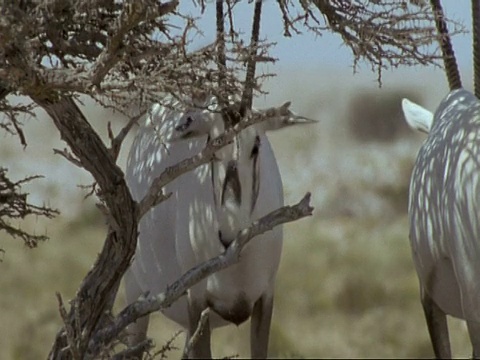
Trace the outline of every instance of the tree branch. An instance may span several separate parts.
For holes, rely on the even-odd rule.
[[[68,315],[68,320],[71,324],[78,322],[79,326],[72,326],[77,340],[78,353],[84,356],[90,338],[109,305],[117,290],[122,276],[129,265],[135,250],[137,237],[136,204],[132,199],[122,172],[100,138],[91,127],[78,107],[70,97],[52,95],[48,98],[31,96],[51,116],[61,135],[62,139],[66,141],[74,154],[95,179],[100,188],[99,196],[103,199],[115,223],[109,226],[109,231],[103,248],[94,265],[81,284]],[[65,353],[67,346],[66,330],[62,329],[57,335],[52,351],[49,355],[49,359],[61,359],[74,355],[70,352]]]
[[[40,176],[32,176],[16,182],[10,180],[7,176],[7,169],[0,167],[0,230],[6,231],[10,236],[22,238],[25,245],[31,248],[36,247],[39,241],[43,241],[49,238],[45,235],[37,235],[31,234],[19,228],[10,225],[9,220],[16,219],[24,219],[30,215],[41,216],[52,218],[59,214],[58,210],[52,209],[46,206],[38,206],[31,204],[27,201],[29,194],[21,192],[21,186],[30,181],[42,177]]]
[[[157,17],[161,17],[174,11],[178,5],[178,0],[166,2],[157,7],[157,11],[152,11],[147,18],[146,14],[151,5],[144,1],[139,1],[125,2],[123,11],[117,19],[117,23],[113,31],[113,35],[107,39],[107,45],[98,57],[93,66],[89,75],[92,85],[99,86],[108,72],[120,59],[122,55],[122,48],[123,42],[127,33],[138,25],[142,21],[147,21]]]
[[[129,305],[116,316],[111,324],[97,332],[89,346],[91,356],[93,357],[104,345],[109,343],[119,335],[129,324],[150,313],[164,309],[168,307],[179,298],[185,294],[188,289],[210,275],[228,267],[236,263],[240,260],[240,255],[242,250],[251,239],[281,224],[297,220],[312,214],[313,209],[310,205],[310,193],[307,193],[300,202],[292,206],[285,206],[270,213],[258,220],[252,223],[250,227],[240,231],[235,239],[225,251],[224,253],[217,256],[208,261],[197,266],[187,272],[178,280],[168,287],[165,292],[157,295],[148,295]]]
[[[133,125],[138,124],[138,122],[146,113],[146,111],[142,111],[141,113],[135,116],[131,117],[127,124],[123,127],[119,133],[114,138],[112,134],[110,122],[108,124],[108,132],[111,143],[110,151],[112,155],[115,160],[117,159],[123,142],[126,137],[133,126]]]

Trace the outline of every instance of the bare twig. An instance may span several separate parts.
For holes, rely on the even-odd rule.
[[[121,146],[124,140],[134,125],[139,123],[138,122],[146,113],[146,111],[142,111],[141,113],[135,116],[131,117],[127,124],[123,127],[116,137],[113,137],[113,132],[111,128],[111,122],[108,123],[108,132],[111,143],[110,151],[115,160],[117,159],[120,151]]]
[[[23,239],[25,245],[31,248],[36,247],[39,241],[43,241],[49,238],[45,235],[39,235],[31,234],[21,229],[10,224],[10,220],[23,219],[31,215],[47,217],[52,218],[59,214],[58,210],[50,208],[46,206],[38,206],[28,202],[28,194],[21,192],[21,186],[35,179],[41,178],[41,176],[32,176],[15,182],[9,179],[7,175],[7,169],[0,167],[0,230],[6,231],[11,236]]]
[[[117,19],[117,23],[113,31],[113,35],[108,38],[107,45],[97,59],[91,70],[90,76],[92,85],[99,86],[101,82],[109,71],[116,63],[122,55],[123,51],[122,47],[125,35],[142,21],[146,21],[146,13],[150,6],[145,1],[132,1],[124,3],[124,9]],[[175,10],[178,5],[178,0],[161,4],[158,12],[154,11],[147,19],[152,17],[163,16]]]
[[[284,27],[284,36],[287,37],[291,37],[292,35],[289,29],[293,29],[296,33],[299,30],[295,29],[293,21],[290,18],[288,12],[288,5],[286,1],[284,0],[277,0],[277,3],[279,7],[282,14],[283,23]]]
[[[354,58],[354,72],[361,60],[370,64],[372,71],[377,71],[380,82],[382,70],[391,67],[395,68],[401,65],[408,66],[419,64],[425,65],[438,63],[441,57],[432,51],[431,43],[438,35],[433,25],[436,18],[435,14],[426,10],[421,2],[410,2],[394,0],[370,1],[336,1],[312,0],[310,1],[301,1],[307,5],[313,4],[322,14],[325,25],[315,27],[311,30],[321,34],[321,30],[328,30],[340,35],[345,46],[351,50]],[[450,25],[454,26],[452,34],[464,31],[464,27],[450,20]],[[307,26],[311,17],[307,8],[305,9]],[[319,25],[317,20],[314,24]]]
[[[61,294],[57,292],[56,295],[58,303],[59,311],[61,317],[63,321],[65,328],[68,347],[63,350],[70,352],[74,360],[80,360],[81,358],[79,353],[74,329],[73,329],[72,325],[69,321],[68,313],[65,308]]]
[[[109,359],[113,360],[137,359],[139,355],[144,353],[153,348],[154,344],[152,340],[151,339],[147,339],[143,341],[142,341],[134,346],[128,348],[124,350],[119,352]]]
[[[76,166],[80,168],[84,168],[80,160],[73,155],[66,149],[60,150],[61,149],[56,149],[54,148],[53,150],[54,154],[60,155],[70,162]]]
[[[167,358],[166,353],[173,350],[178,350],[178,348],[173,344],[176,339],[177,339],[179,335],[183,333],[183,331],[179,330],[171,336],[171,337],[167,342],[163,344],[161,348],[154,353],[151,357],[147,357],[147,359],[145,360],[153,359],[151,360],[156,359],[157,356],[160,356],[161,359],[165,359]]]

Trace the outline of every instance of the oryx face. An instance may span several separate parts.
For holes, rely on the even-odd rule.
[[[233,143],[229,145],[217,154],[221,161],[211,163],[212,175],[212,183],[219,220],[219,238],[225,246],[230,243],[236,235],[238,231],[247,226],[251,223],[257,200],[259,195],[260,185],[260,157],[262,137],[256,130],[255,127],[249,127],[235,137]]]
[[[210,181],[218,219],[219,237],[224,245],[228,245],[237,234],[237,232],[251,223],[260,188],[260,157],[262,138],[266,138],[264,133],[255,126],[251,126],[235,136],[232,143],[219,150],[215,155],[216,159],[210,163]],[[206,141],[221,134],[226,127],[223,116],[219,113],[209,110],[212,104],[210,100],[187,110],[179,120],[174,129],[173,139],[188,139],[206,135]]]

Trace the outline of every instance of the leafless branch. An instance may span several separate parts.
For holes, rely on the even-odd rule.
[[[76,158],[66,149],[61,150],[59,149],[53,149],[54,154],[60,155],[70,162],[76,166],[80,168],[83,168],[81,161]]]
[[[120,151],[121,146],[124,140],[134,125],[137,124],[140,119],[145,116],[146,112],[142,111],[141,113],[135,116],[131,117],[128,122],[114,138],[113,134],[110,121],[108,124],[108,132],[111,143],[110,151],[115,160],[117,159]]]
[[[115,360],[136,359],[140,353],[141,355],[154,347],[153,341],[151,339],[147,339],[145,340],[140,342],[136,345],[119,352],[113,356],[112,355],[111,360]]]
[[[155,11],[151,11],[147,17],[146,15],[151,5],[144,1],[128,1],[124,3],[122,12],[116,21],[113,31],[113,36],[110,36],[104,49],[100,54],[92,67],[90,76],[92,85],[99,86],[101,82],[108,73],[123,55],[123,42],[126,34],[137,26],[141,21],[150,20],[155,18],[164,16],[169,13],[173,12],[178,5],[178,0],[160,4]]]
[[[131,323],[148,314],[168,307],[180,297],[184,295],[189,288],[208,276],[214,273],[226,268],[239,261],[241,252],[245,245],[253,238],[281,224],[297,220],[312,214],[313,209],[310,205],[310,193],[307,193],[300,202],[292,206],[285,206],[268,214],[255,222],[249,227],[241,231],[224,253],[208,261],[197,266],[190,270],[174,283],[167,287],[166,292],[156,295],[149,295],[131,304],[119,313],[114,319],[112,324],[101,330],[95,335],[89,347],[91,354],[96,354],[100,348],[111,341]]]
[[[287,37],[291,37],[292,35],[290,31],[291,30],[298,34],[299,32],[295,27],[294,21],[289,15],[289,13],[288,2],[284,0],[277,0],[277,3],[282,14],[282,18],[284,27],[284,36]]]
[[[81,357],[78,351],[78,347],[76,343],[75,331],[73,330],[72,325],[69,321],[67,312],[65,308],[61,294],[57,292],[56,295],[58,303],[59,311],[65,327],[68,349],[72,355],[73,360],[80,360]]]
[[[161,359],[165,359],[167,358],[166,353],[173,350],[178,350],[178,348],[172,344],[174,343],[174,342],[177,338],[184,331],[177,331],[177,332],[173,334],[169,340],[164,344],[163,343],[162,347],[153,354],[151,356],[147,356],[147,360],[152,360],[156,359],[157,356],[160,356]]]
[[[433,39],[438,38],[434,24],[436,17],[434,13],[427,10],[423,2],[413,1],[409,2],[393,0],[365,1],[322,0],[303,0],[307,25],[312,22],[307,15],[312,8],[318,8],[323,18],[323,22],[316,20],[312,30],[320,33],[326,30],[331,31],[341,36],[343,42],[352,52],[354,59],[354,71],[361,60],[370,64],[371,68],[377,72],[379,81],[381,81],[381,71],[389,67],[435,64],[441,59],[440,55],[430,50]],[[463,26],[450,20],[450,24],[454,26],[453,34],[464,31]]]
[[[39,235],[31,234],[21,229],[10,224],[10,220],[17,220],[24,219],[30,215],[41,216],[49,218],[55,217],[59,212],[46,206],[39,206],[28,203],[28,193],[21,193],[21,186],[35,179],[41,178],[41,176],[32,176],[16,182],[11,181],[7,176],[7,169],[0,167],[0,230],[6,231],[10,236],[21,238],[27,246],[31,248],[36,247],[39,241],[43,241],[49,238],[45,235]]]

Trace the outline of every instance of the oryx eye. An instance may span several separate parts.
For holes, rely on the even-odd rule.
[[[192,124],[193,120],[194,119],[190,116],[188,116],[184,124],[179,125],[175,127],[175,130],[178,131],[184,131]]]
[[[258,156],[260,145],[260,137],[258,136],[256,136],[254,145],[251,151],[251,158]]]

